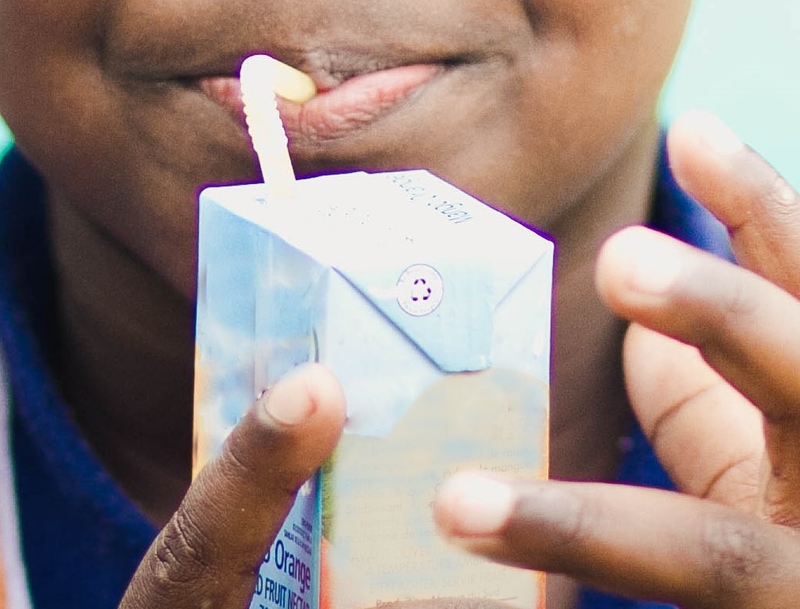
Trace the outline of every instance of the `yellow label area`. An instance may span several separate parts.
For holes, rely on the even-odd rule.
[[[329,541],[330,595],[333,609],[373,607],[403,599],[466,598],[500,602],[508,609],[537,607],[542,575],[491,563],[456,550],[436,535],[431,508],[436,486],[448,475],[465,468],[518,476],[546,477],[547,460],[548,389],[543,384],[521,373],[497,369],[478,373],[449,375],[424,392],[386,439],[345,434],[330,465],[325,471],[323,508],[332,513],[324,533]]]

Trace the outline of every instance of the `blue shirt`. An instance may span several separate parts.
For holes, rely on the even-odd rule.
[[[51,375],[48,358],[57,351],[53,302],[53,269],[48,245],[44,188],[41,179],[14,148],[0,163],[0,339],[9,371],[13,407],[11,417],[12,451],[20,520],[23,557],[34,607],[80,607],[87,609],[116,607],[132,574],[157,532],[125,495],[84,442]],[[677,187],[668,168],[668,160],[661,156],[652,225],[684,240],[724,256],[729,256],[726,231]],[[666,487],[671,485],[640,430],[635,428],[630,435],[629,450],[620,471],[619,482]],[[580,606],[587,609],[653,609],[662,605],[617,599],[584,589]]]

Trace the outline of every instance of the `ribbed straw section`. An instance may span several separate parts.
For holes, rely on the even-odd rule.
[[[276,95],[274,90],[277,71],[276,60],[266,55],[254,55],[245,59],[241,67],[240,78],[243,103],[249,135],[258,158],[263,178],[270,197],[281,198],[291,198],[294,194],[295,176],[288,150],[288,140],[277,107]]]

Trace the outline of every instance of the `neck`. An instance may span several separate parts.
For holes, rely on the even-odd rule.
[[[191,453],[191,414],[193,343],[193,304],[180,296],[139,261],[56,196],[51,202],[51,230],[59,280],[57,289],[60,335],[57,373],[73,415],[90,445],[125,491],[154,523],[164,523],[181,499],[189,482]]]
[[[558,245],[554,325],[555,329],[551,434],[552,476],[561,479],[606,480],[615,475],[620,457],[620,438],[629,432],[631,417],[621,372],[621,345],[625,324],[610,313],[597,295],[594,284],[595,257],[602,242],[621,227],[645,222],[650,210],[659,136],[658,124],[654,121],[643,126],[635,136],[626,151],[580,205],[575,207],[549,227]]]
[[[606,176],[580,203],[547,227],[557,243],[556,289],[554,307],[553,372],[551,390],[551,432],[550,436],[551,476],[558,479],[598,481],[613,481],[619,466],[623,436],[629,433],[632,420],[621,371],[621,344],[626,324],[612,315],[598,297],[594,285],[594,268],[597,251],[604,240],[625,225],[643,223],[647,218],[650,207],[659,134],[658,125],[653,122],[639,130],[624,154],[616,161]],[[565,576],[547,575],[547,606],[555,609],[575,607],[579,592],[579,585]]]

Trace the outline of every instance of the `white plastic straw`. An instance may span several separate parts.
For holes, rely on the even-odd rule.
[[[288,140],[277,107],[275,87],[277,69],[276,60],[266,55],[254,55],[245,59],[240,70],[240,82],[248,131],[261,168],[262,175],[270,197],[279,198],[290,198],[294,195],[295,183],[295,176],[288,150]]]

